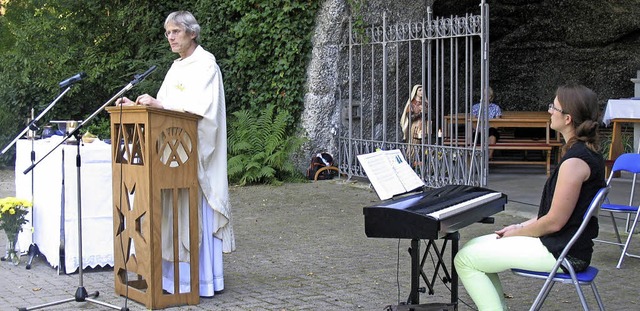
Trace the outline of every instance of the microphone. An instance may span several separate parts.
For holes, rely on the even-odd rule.
[[[86,77],[86,73],[82,72],[81,72],[59,83],[60,88],[64,88],[73,84],[81,80]]]
[[[148,69],[148,70],[141,74],[138,74],[134,76],[134,80],[130,83],[133,85],[135,85],[141,82],[158,67],[155,65],[154,65]]]

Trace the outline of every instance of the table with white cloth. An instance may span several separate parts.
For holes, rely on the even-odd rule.
[[[23,231],[19,237],[19,245],[24,252],[33,241],[53,268],[59,267],[62,241],[64,241],[63,249],[65,273],[73,273],[79,268],[77,175],[78,169],[76,162],[78,145],[63,144],[54,150],[28,173],[23,172],[31,166],[32,142],[36,162],[40,160],[63,139],[59,136],[41,140],[19,140],[16,145],[15,181],[17,197],[30,199],[32,191],[32,173],[34,182],[32,215],[26,215],[29,222],[23,226]],[[99,140],[89,143],[81,144],[79,149],[81,161],[80,170],[82,230],[82,258],[83,268],[109,265],[113,266],[113,219],[111,163],[111,146]]]
[[[639,137],[638,132],[640,132],[640,100],[634,99],[609,99],[603,117],[603,123],[608,126],[612,123],[612,133],[611,142],[608,159],[610,161],[615,161],[620,154],[624,152],[621,135],[622,123],[634,123],[634,150],[638,148],[635,141],[635,137]]]

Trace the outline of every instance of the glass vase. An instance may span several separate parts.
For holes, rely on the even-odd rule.
[[[4,259],[10,263],[14,265],[18,265],[20,262],[20,252],[18,242],[17,244],[18,233],[10,233],[6,232],[7,237],[6,252]]]

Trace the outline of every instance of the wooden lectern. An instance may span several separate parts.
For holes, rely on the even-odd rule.
[[[143,304],[151,310],[170,306],[199,303],[199,229],[198,212],[199,188],[197,174],[198,167],[197,144],[197,122],[201,117],[187,113],[142,106],[107,107],[111,120],[114,233],[114,258],[115,292]],[[189,264],[189,290],[178,288],[179,280],[188,276],[180,276],[179,262]],[[174,289],[163,291],[162,271],[173,266]],[[182,227],[181,217],[188,218],[188,229]],[[163,257],[172,260],[165,263],[163,269]]]

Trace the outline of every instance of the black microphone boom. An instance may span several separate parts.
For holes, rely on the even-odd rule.
[[[152,65],[148,70],[141,74],[136,75],[134,76],[134,80],[130,83],[133,85],[135,85],[141,82],[158,67],[156,65]]]
[[[59,83],[60,88],[64,88],[73,84],[81,80],[86,77],[86,73],[82,72],[81,72]]]

